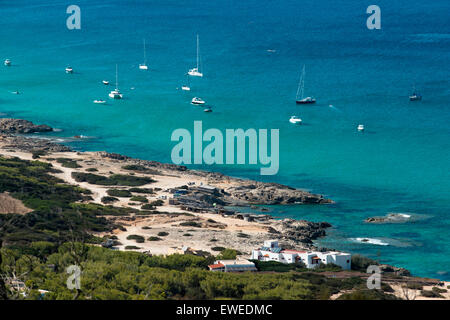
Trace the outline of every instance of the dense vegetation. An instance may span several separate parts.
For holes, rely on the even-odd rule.
[[[130,175],[113,174],[108,177],[97,175],[92,173],[78,172],[72,172],[72,177],[78,182],[86,182],[90,184],[100,185],[115,186],[113,185],[122,186],[141,186],[156,181],[148,177],[138,177]]]

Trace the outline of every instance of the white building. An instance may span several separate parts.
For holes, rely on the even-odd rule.
[[[257,270],[254,263],[247,260],[218,260],[212,265],[208,266],[210,271],[229,272],[236,272],[253,271],[257,271]]]
[[[252,251],[251,259],[262,261],[274,261],[287,264],[301,261],[308,268],[314,268],[321,264],[325,264],[332,263],[339,266],[344,270],[348,270],[351,269],[351,255],[352,254],[334,251],[323,252],[315,251],[302,251],[283,249],[278,246],[278,241],[274,240],[268,240],[264,242],[264,246],[258,249]]]

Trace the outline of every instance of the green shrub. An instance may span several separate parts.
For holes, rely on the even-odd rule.
[[[160,199],[150,202],[151,205],[156,206],[162,206],[164,203],[164,201]]]
[[[185,233],[182,235],[188,237],[189,236],[193,236],[193,235],[189,233]]]
[[[352,255],[351,260],[351,269],[354,270],[366,272],[368,266],[373,265],[378,265],[378,262],[372,259],[362,256],[358,254],[354,254],[356,255]]]
[[[77,161],[72,159],[66,158],[58,158],[55,160],[63,166],[61,167],[72,168],[81,168],[80,164],[79,166],[77,162]]]
[[[144,203],[148,202],[147,198],[143,196],[134,196],[130,198],[130,201],[134,201]]]
[[[132,195],[128,190],[114,189],[110,189],[106,191],[109,196],[120,197],[131,197]]]
[[[150,204],[145,204],[141,206],[141,209],[144,210],[154,210],[157,208]]]
[[[92,173],[78,172],[72,172],[72,177],[78,182],[86,182],[90,184],[101,185],[109,185],[132,186],[140,186],[154,182],[156,181],[152,179],[147,177],[136,177],[128,175],[114,174],[108,177],[97,175]]]
[[[133,245],[127,245],[126,247],[125,245],[125,250],[137,250],[141,248]]]
[[[98,172],[98,169],[94,168],[88,168],[84,171],[91,172]]]
[[[145,242],[145,238],[143,236],[132,234],[134,235],[131,235],[127,236],[127,240],[134,240],[138,243],[143,243]]]
[[[180,226],[184,226],[195,227],[201,228],[201,224],[198,223],[193,221],[188,221],[180,223]]]
[[[219,247],[212,247],[211,250],[215,251],[219,251],[220,252],[225,250],[226,248],[218,246]]]
[[[112,203],[118,201],[119,201],[119,199],[114,197],[109,196],[105,196],[101,198],[101,202],[107,204]]]
[[[136,193],[148,194],[152,194],[154,193],[152,188],[140,188],[134,187],[136,188],[131,188],[127,191],[131,192]]]
[[[244,238],[249,238],[251,237],[247,234],[243,233],[239,233],[238,232],[237,237]]]
[[[421,295],[425,297],[434,298],[444,298],[441,294],[432,290],[421,290]]]
[[[166,236],[170,234],[168,233],[163,231],[161,232],[160,232],[156,235],[161,236]]]
[[[161,238],[154,236],[152,236],[148,238],[148,241],[158,241],[163,240]]]

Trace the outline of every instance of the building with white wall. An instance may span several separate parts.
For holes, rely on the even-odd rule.
[[[339,266],[344,270],[351,270],[351,254],[335,251],[320,252],[318,251],[303,251],[284,249],[278,246],[278,241],[274,240],[264,241],[264,246],[252,251],[251,259],[262,261],[274,261],[287,264],[291,263],[302,262],[308,268],[314,268],[322,264],[327,264],[332,263]]]
[[[257,271],[257,270],[254,263],[247,260],[218,260],[212,265],[208,266],[210,271],[229,272],[238,272],[253,271]]]

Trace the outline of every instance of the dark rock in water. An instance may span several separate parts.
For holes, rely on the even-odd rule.
[[[51,127],[46,125],[36,125],[29,121],[20,119],[5,118],[0,120],[0,133],[19,134],[28,134],[33,133],[50,132],[54,130]]]

